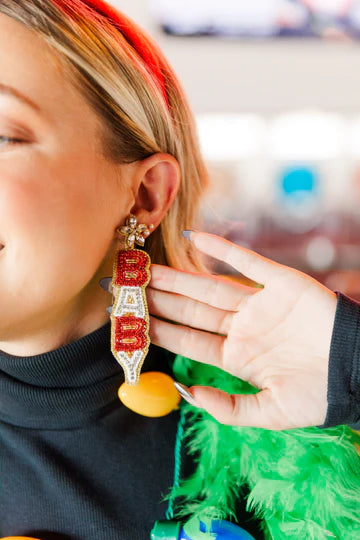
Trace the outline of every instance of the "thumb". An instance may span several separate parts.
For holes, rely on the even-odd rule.
[[[232,394],[210,387],[202,386],[193,386],[189,389],[194,399],[194,405],[202,408],[222,424],[237,426],[244,426],[259,427],[269,429],[283,429],[283,426],[280,427],[274,418],[271,418],[274,407],[270,389],[265,389],[255,394],[244,395]]]

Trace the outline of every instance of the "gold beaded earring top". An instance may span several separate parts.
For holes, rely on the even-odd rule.
[[[155,227],[151,224],[148,228],[148,226],[144,224],[137,224],[137,218],[132,214],[126,219],[126,224],[118,229],[117,230],[120,235],[125,236],[125,249],[134,249],[134,243],[143,247],[145,243],[146,238],[150,236],[150,231]]]

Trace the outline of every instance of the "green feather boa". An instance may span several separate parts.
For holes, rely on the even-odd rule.
[[[185,404],[189,426],[186,430],[187,451],[195,457],[197,468],[193,476],[182,480],[179,487],[174,488],[173,495],[181,498],[182,503],[176,516],[193,516],[188,525],[188,531],[194,527],[194,519],[236,519],[234,511],[234,501],[241,496],[245,484],[250,488],[246,509],[262,520],[266,540],[287,538],[313,540],[336,538],[343,540],[360,538],[360,459],[354,443],[360,444],[360,435],[345,425],[324,429],[314,427],[281,431],[272,431],[259,428],[237,427],[222,425],[204,411]],[[241,394],[255,393],[259,391],[247,383],[214,367],[198,363],[177,355],[173,365],[175,378],[187,386],[198,384],[216,387],[230,393]],[[208,539],[213,537],[205,534]]]

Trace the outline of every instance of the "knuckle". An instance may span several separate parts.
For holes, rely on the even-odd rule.
[[[197,303],[195,302],[184,300],[184,301],[181,312],[182,320],[185,321],[196,321],[198,317],[199,311],[199,307]]]
[[[186,326],[182,327],[182,332],[180,340],[180,348],[185,351],[192,350],[193,334],[190,328],[188,328]]]
[[[230,313],[224,313],[220,320],[219,327],[219,333],[224,334],[228,334],[230,327],[231,329],[232,318],[232,314]]]

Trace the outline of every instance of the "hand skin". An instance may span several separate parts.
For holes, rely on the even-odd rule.
[[[200,251],[230,265],[235,269],[263,286],[263,288],[248,287],[222,277],[184,272],[154,264],[151,269],[152,277],[147,293],[150,313],[150,335],[152,342],[171,351],[200,362],[216,366],[250,383],[262,391],[253,395],[231,395],[211,387],[193,386],[189,389],[197,406],[203,408],[223,424],[258,427],[275,430],[321,425],[325,421],[327,406],[327,383],[330,346],[337,301],[336,294],[306,274],[274,262],[216,236],[200,232],[191,232],[191,240]]]

